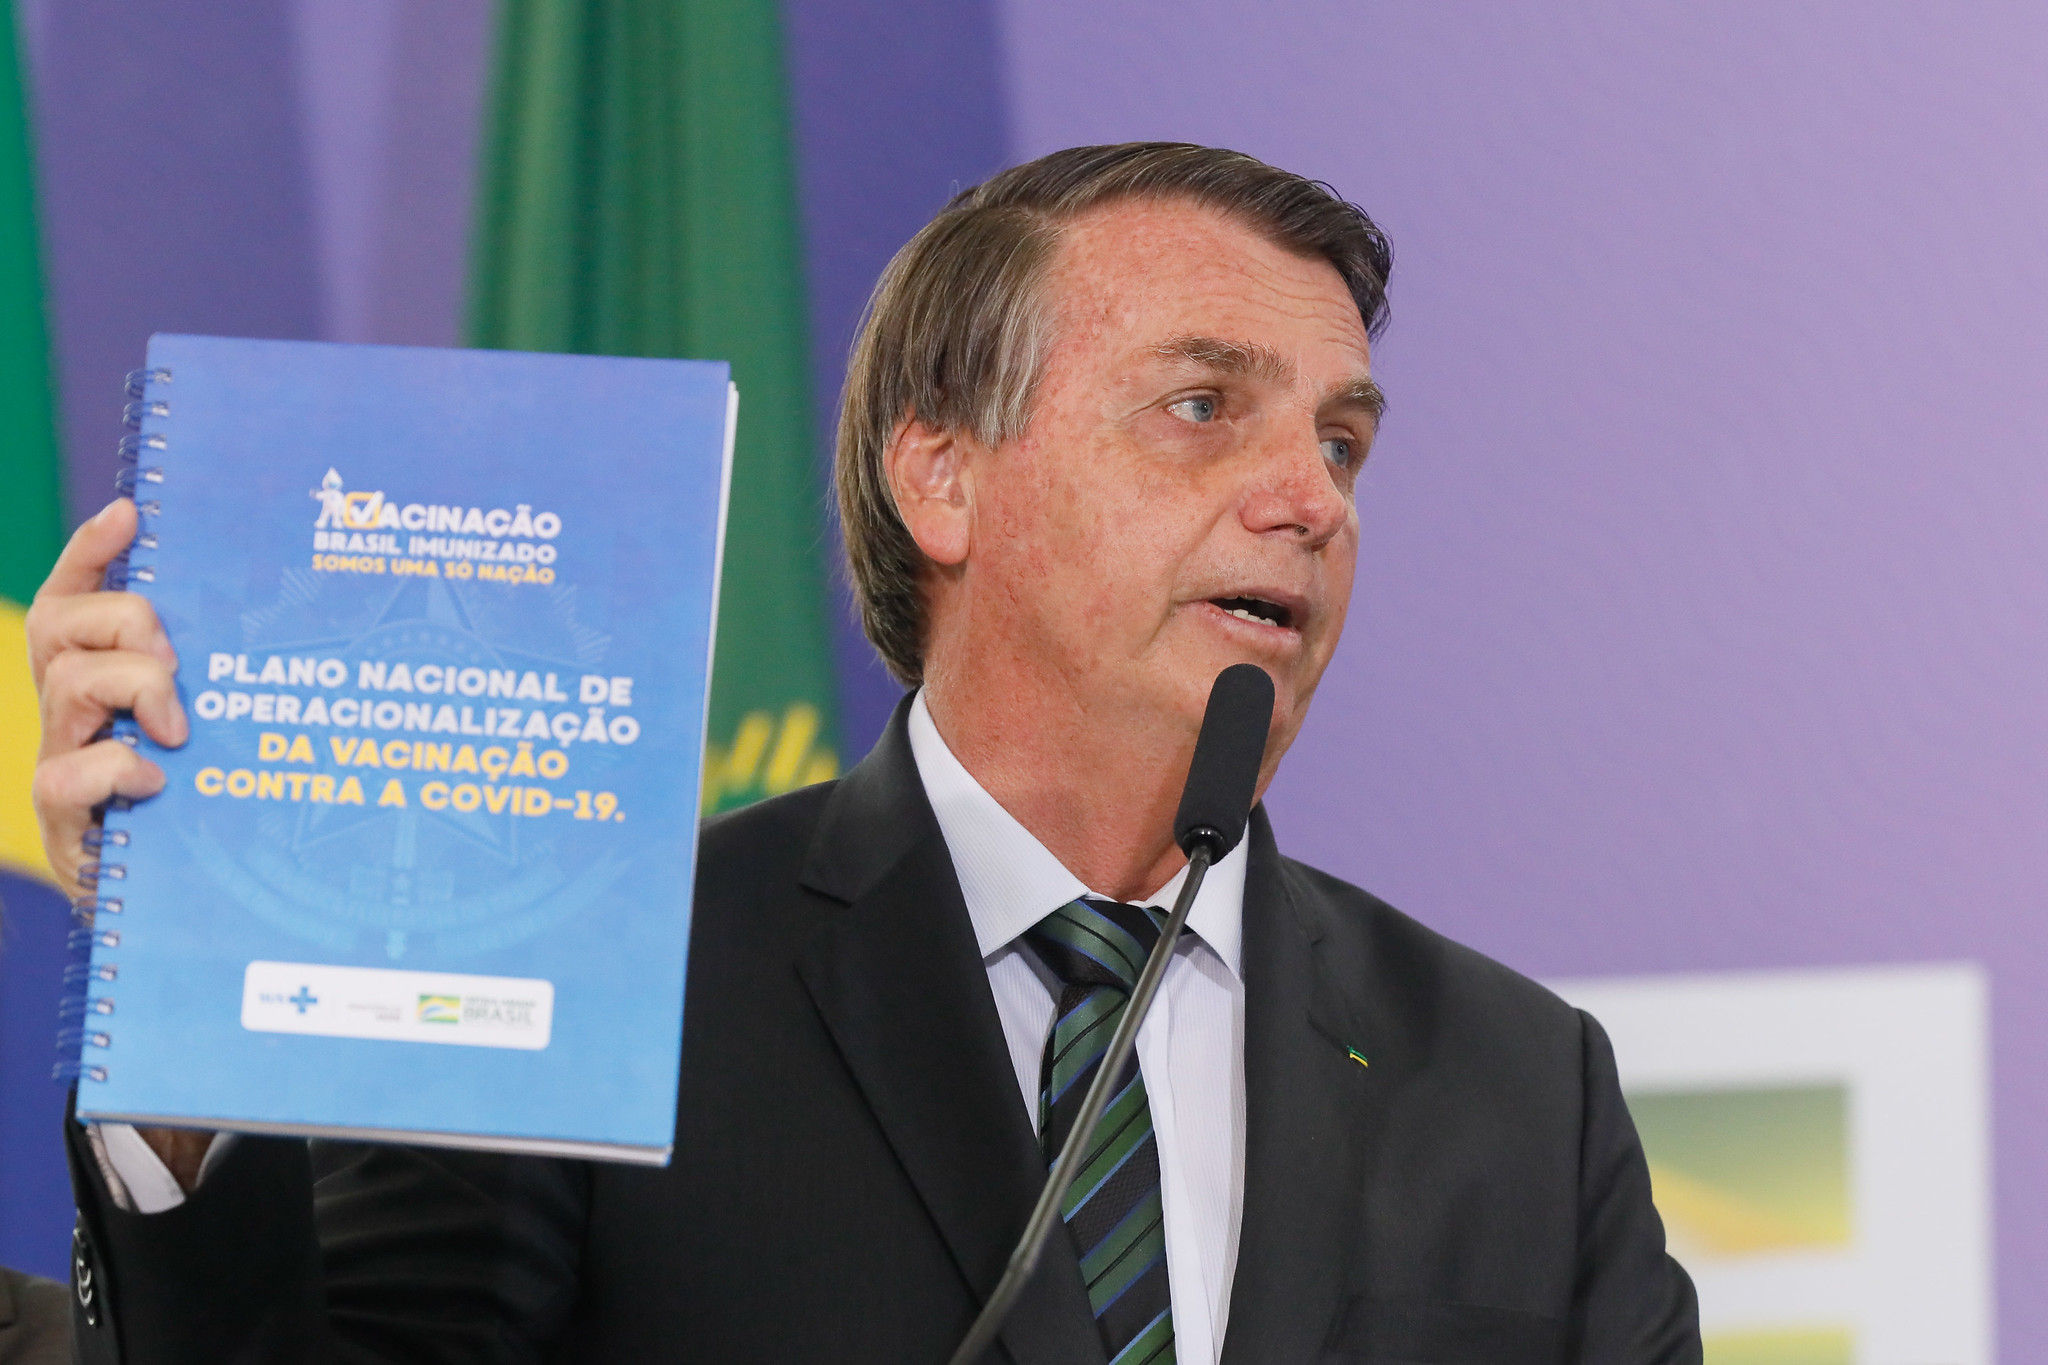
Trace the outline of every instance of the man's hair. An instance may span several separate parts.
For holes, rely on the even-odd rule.
[[[1232,151],[1181,143],[1128,143],[1066,149],[1011,169],[959,194],[893,258],[876,285],[851,355],[838,430],[835,480],[852,581],[865,632],[894,677],[909,687],[922,681],[927,611],[920,579],[927,562],[902,519],[887,479],[883,456],[900,425],[913,417],[934,429],[966,432],[991,448],[1025,430],[1051,338],[1041,286],[1065,224],[1099,206],[1127,199],[1183,200],[1221,211],[1290,253],[1328,261],[1345,281],[1369,335],[1377,337],[1388,317],[1385,289],[1392,259],[1387,239],[1366,213],[1324,185]]]

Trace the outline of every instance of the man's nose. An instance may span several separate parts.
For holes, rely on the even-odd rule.
[[[1348,520],[1349,505],[1315,431],[1311,430],[1305,437],[1291,434],[1266,450],[1240,512],[1245,526],[1254,533],[1291,532],[1311,548],[1318,548],[1338,534]]]

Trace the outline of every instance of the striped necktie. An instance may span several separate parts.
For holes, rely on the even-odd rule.
[[[1170,1365],[1175,1360],[1158,1152],[1144,1083],[1135,1049],[1121,1071],[1086,1158],[1060,1210],[1073,1240],[1092,1307],[1111,1365]],[[1063,906],[1024,934],[1025,941],[1063,984],[1041,1066],[1040,1129],[1049,1167],[1062,1150],[1144,964],[1159,936],[1160,911],[1085,897]]]

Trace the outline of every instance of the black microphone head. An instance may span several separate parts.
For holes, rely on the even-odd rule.
[[[1220,673],[1213,684],[1174,826],[1175,843],[1188,854],[1198,842],[1210,845],[1213,860],[1220,860],[1241,841],[1252,805],[1272,717],[1274,690],[1269,674],[1254,664],[1234,664]]]

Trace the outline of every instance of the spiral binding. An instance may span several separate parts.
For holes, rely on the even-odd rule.
[[[95,890],[102,880],[124,880],[126,876],[125,864],[108,864],[102,860],[90,860],[79,867],[76,873],[76,879],[80,885]]]
[[[100,1022],[116,1014],[113,995],[95,991],[96,984],[118,981],[118,965],[95,954],[120,949],[121,931],[105,924],[101,917],[125,914],[124,898],[105,892],[127,879],[127,865],[109,855],[131,846],[132,832],[104,825],[106,814],[131,810],[133,802],[114,796],[96,812],[98,822],[81,839],[91,857],[76,872],[75,881],[85,892],[70,904],[75,927],[67,935],[67,949],[73,959],[62,972],[65,991],[59,1003],[58,1060],[53,1073],[56,1080],[106,1082],[109,1068],[88,1057],[88,1050],[106,1051],[112,1047],[111,1030]],[[104,582],[110,591],[157,582],[157,565],[133,560],[137,552],[154,552],[160,547],[154,520],[161,515],[161,501],[141,494],[166,482],[162,465],[151,461],[169,449],[163,432],[142,430],[146,421],[169,418],[170,404],[151,390],[173,382],[169,369],[145,367],[126,376],[123,421],[127,431],[117,445],[116,493],[136,502],[139,529],[131,544],[108,565]],[[106,734],[133,747],[139,741],[132,716],[124,712],[117,716]]]
[[[161,433],[132,433],[122,438],[117,446],[117,454],[125,464],[138,463],[142,449],[161,451],[167,448],[167,441]]]
[[[124,424],[132,431],[139,432],[144,419],[148,417],[167,417],[170,411],[168,403],[158,400],[129,402],[124,408]]]
[[[159,546],[155,530],[148,523],[161,515],[161,503],[157,498],[141,496],[144,490],[164,483],[165,472],[161,464],[143,463],[145,457],[163,453],[169,446],[162,432],[141,430],[146,419],[165,419],[171,414],[168,401],[150,394],[152,386],[171,384],[172,372],[163,368],[144,368],[126,376],[123,421],[129,432],[118,441],[116,453],[121,465],[115,477],[116,492],[135,501],[138,514],[138,533],[130,547],[108,564],[104,585],[111,590],[124,590],[132,584],[147,584],[156,582],[156,566],[132,562],[135,550],[154,550]]]

